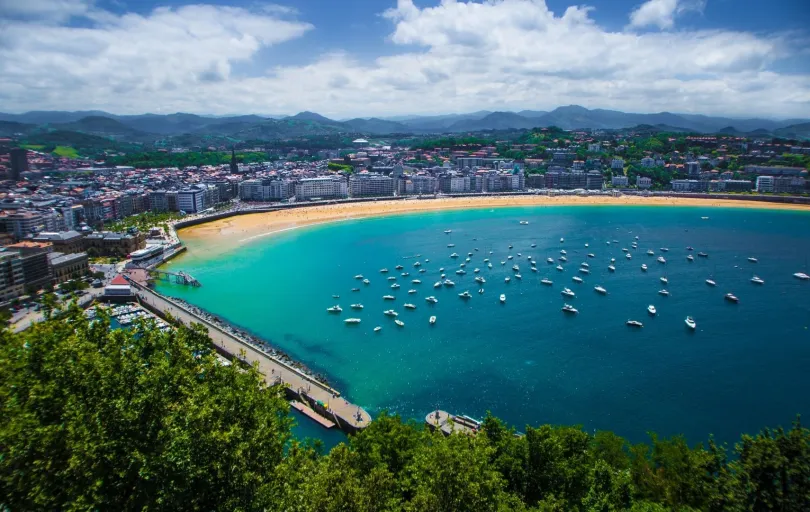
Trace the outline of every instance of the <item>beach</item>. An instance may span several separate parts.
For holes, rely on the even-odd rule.
[[[218,247],[232,247],[244,244],[260,238],[310,225],[376,216],[455,209],[467,209],[536,206],[687,206],[710,208],[748,208],[810,211],[809,205],[738,200],[686,198],[655,196],[651,197],[635,196],[556,196],[532,195],[528,196],[495,196],[442,198],[434,199],[413,199],[393,201],[385,200],[312,206],[278,211],[235,216],[181,229],[178,234],[186,243],[216,238]]]

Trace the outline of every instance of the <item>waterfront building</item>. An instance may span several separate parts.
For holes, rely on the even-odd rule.
[[[92,256],[105,256],[126,257],[133,252],[144,247],[145,247],[145,236],[141,233],[131,234],[127,234],[107,232],[96,232],[88,235],[83,238],[84,250]]]
[[[13,251],[18,252],[21,258],[26,290],[33,292],[38,290],[47,285],[51,284],[52,278],[48,255],[53,250],[52,244],[48,243],[28,241],[24,241],[5,247],[9,251]]]
[[[801,167],[773,166],[751,165],[746,165],[744,168],[744,173],[749,174],[753,174],[775,176],[780,176],[784,175],[793,176],[799,176],[805,169]]]
[[[392,196],[394,192],[394,179],[389,176],[385,176],[378,174],[364,172],[352,175],[348,181],[349,196],[354,197],[387,196]]]
[[[189,188],[177,192],[177,205],[180,211],[187,213],[196,213],[205,209],[205,191],[200,188]]]
[[[526,187],[529,189],[542,189],[546,188],[545,179],[545,175],[539,174],[530,174],[525,180]]]
[[[637,175],[636,178],[636,184],[637,188],[642,189],[650,189],[652,186],[652,179],[648,177]]]
[[[448,194],[451,193],[461,193],[470,192],[470,176],[459,176],[445,175],[439,177],[439,188],[440,192]]]
[[[156,190],[149,193],[149,207],[151,211],[156,212],[166,212],[170,211],[169,206],[167,192],[166,190]]]
[[[80,253],[66,254],[59,252],[52,252],[48,254],[49,264],[51,268],[54,285],[72,279],[81,278],[89,273],[88,254],[83,252]]]
[[[586,176],[586,188],[589,190],[601,190],[604,185],[604,178],[601,172],[595,171],[589,171]]]
[[[295,195],[297,200],[331,199],[340,198],[346,198],[348,194],[348,187],[347,182],[342,176],[323,176],[321,177],[301,179],[295,186]]]
[[[774,176],[758,176],[756,180],[756,191],[760,193],[770,193],[774,192]]]
[[[165,248],[163,245],[149,245],[142,249],[134,251],[129,255],[131,263],[134,267],[138,267],[142,268],[148,266],[152,263],[161,258],[164,252]]]
[[[611,183],[613,187],[627,187],[629,184],[629,178],[624,175],[614,175],[611,179]]]
[[[0,252],[0,302],[7,302],[24,294],[25,288],[24,289],[25,281],[21,257],[19,253],[2,249]]]
[[[682,179],[678,180],[671,180],[670,184],[673,191],[682,192],[705,192],[709,190],[709,182],[705,181],[689,179]]]
[[[700,165],[697,161],[690,161],[686,163],[686,172],[689,177],[695,177],[699,176],[701,170]]]
[[[805,178],[796,176],[775,176],[773,183],[773,193],[802,193],[806,191],[806,182]]]

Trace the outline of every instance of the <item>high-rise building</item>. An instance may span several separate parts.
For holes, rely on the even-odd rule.
[[[52,278],[51,268],[49,262],[48,253],[53,252],[53,247],[51,243],[45,242],[37,242],[26,241],[6,246],[7,250],[19,253],[22,263],[23,272],[25,280],[25,288],[29,291],[36,291],[47,285],[51,284]]]
[[[387,196],[393,195],[394,189],[394,181],[391,177],[368,173],[361,173],[350,176],[348,186],[350,197]]]
[[[0,254],[0,301],[5,302],[14,299],[24,294],[24,286],[25,282],[22,261],[19,252],[1,250]]]
[[[232,155],[230,165],[230,171],[232,174],[236,174],[240,171],[239,170],[235,154],[235,150],[236,149],[232,148]]]
[[[23,148],[15,148],[10,150],[10,178],[15,181],[18,181],[22,172],[26,172],[29,170],[27,154],[27,150]]]

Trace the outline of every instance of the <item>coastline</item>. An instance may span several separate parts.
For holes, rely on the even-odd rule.
[[[680,206],[712,208],[743,208],[810,211],[810,205],[756,201],[675,197],[667,196],[583,196],[510,195],[506,196],[482,196],[448,197],[424,199],[386,200],[325,204],[237,215],[178,229],[179,238],[193,246],[215,237],[217,241],[215,253],[248,243],[254,240],[303,227],[333,222],[381,216],[433,211],[531,206]]]

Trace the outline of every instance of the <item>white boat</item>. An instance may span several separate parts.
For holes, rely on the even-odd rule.
[[[509,244],[508,249],[512,249],[513,247],[513,245],[511,244]]]
[[[562,256],[557,259],[562,262],[567,262],[567,258],[564,256]]]
[[[338,299],[341,297],[338,295],[332,295],[332,298],[334,299]]]
[[[417,279],[413,279],[415,280],[412,280],[412,284],[421,284],[421,280]]]
[[[692,330],[696,330],[696,323],[692,317],[691,316],[687,316],[685,320],[685,322],[686,326]]]
[[[407,277],[409,276],[409,272],[403,272],[402,274],[401,272],[401,277]]]
[[[756,263],[758,262],[758,259],[754,257],[749,257],[747,258],[749,262]]]
[[[657,313],[657,311],[654,305],[649,305],[647,308],[648,313],[651,315],[656,315]]]
[[[585,274],[589,274],[590,272],[591,271],[587,268],[581,268],[580,267],[579,272]]]
[[[480,269],[478,268],[476,268],[472,271],[477,274],[478,273],[480,272]]]
[[[434,288],[440,288],[442,286],[442,282],[440,281],[436,281],[438,282],[434,283]]]
[[[565,304],[561,309],[564,313],[577,314],[578,314],[578,310],[572,306],[568,304]]]
[[[438,303],[438,299],[437,298],[433,296],[430,296],[425,299],[428,302],[433,304]]]
[[[731,293],[727,293],[724,298],[728,301],[736,303],[740,301],[739,300],[736,296]]]
[[[449,280],[445,280],[443,284],[448,287],[452,287],[455,286],[455,283],[452,281],[448,279]]]
[[[354,292],[358,292],[361,290],[358,288],[352,288],[351,291]]]
[[[519,222],[522,225],[527,225],[530,223],[527,221],[523,221],[523,220]]]
[[[472,295],[467,291],[465,291],[457,295],[463,299],[468,299],[472,297]]]
[[[670,295],[669,291],[665,289],[662,289],[658,291],[659,294],[663,296],[668,296]]]
[[[555,261],[551,258],[547,258],[547,260],[546,260],[548,264],[553,264],[554,262]]]
[[[668,248],[664,247],[660,248],[660,251],[663,252],[668,252],[669,250]]]
[[[616,270],[614,265],[609,265],[608,267],[609,271],[614,272],[616,271],[614,270]]]
[[[606,241],[606,245],[610,245],[612,243],[610,241]]]
[[[639,240],[639,236],[635,236],[635,240]]]
[[[486,282],[485,278],[481,276],[477,276],[475,279],[475,281],[480,283],[482,284],[486,283]]]
[[[573,276],[572,279],[573,281],[578,283],[582,283],[583,281],[580,277],[576,276]]]
[[[545,285],[553,285],[553,281],[552,281],[547,278],[543,278],[540,282]]]
[[[471,260],[471,258],[467,257],[465,260],[465,262],[470,262]]]
[[[421,262],[418,261],[413,264],[414,267],[419,267],[421,266]]]
[[[453,253],[449,256],[452,258],[457,258],[460,256],[456,253]]]
[[[492,264],[493,263],[488,263],[487,266],[490,270],[493,266],[492,265]]]
[[[641,322],[633,320],[627,320],[626,325],[632,327],[636,327],[640,328],[644,326],[643,325]]]
[[[352,309],[356,309],[361,310],[364,308],[363,304],[358,303],[356,304],[352,304],[351,307]]]
[[[694,261],[694,257],[690,254],[688,255],[687,256],[687,260],[691,262]]]
[[[442,266],[440,269],[439,267],[439,272],[444,272],[445,270],[444,266],[443,268]]]
[[[480,288],[478,291],[479,294],[483,294],[484,292],[484,288]]]
[[[565,269],[560,265],[559,265],[555,268],[559,271],[563,271]]]
[[[511,278],[509,277],[505,277],[505,283],[509,283],[511,280]]]
[[[536,246],[536,243],[532,243],[531,246],[533,248],[537,247]]]
[[[810,275],[807,274],[802,272],[798,272],[793,274],[794,277],[801,280],[810,280]]]
[[[400,285],[396,283],[395,283],[391,285],[391,288],[394,289],[399,289],[400,287]]]
[[[384,313],[386,316],[397,317],[398,315],[399,314],[395,311],[391,309],[387,310],[385,310]]]
[[[380,326],[376,326],[373,330],[376,334],[376,332],[380,332],[382,328]]]
[[[337,305],[327,308],[327,312],[332,313],[338,313],[342,312],[342,308],[338,305]]]
[[[364,278],[365,277],[361,274],[359,274],[353,277],[358,280],[363,280]]]
[[[762,279],[755,275],[751,278],[751,282],[755,284],[762,284],[766,283]]]
[[[712,279],[706,279],[705,283],[712,287],[716,286],[716,282]]]
[[[514,275],[514,277],[519,280],[522,279],[522,275],[518,273]]]
[[[518,265],[513,265],[512,270],[516,272],[520,271],[519,270],[519,269]]]
[[[450,229],[448,229],[444,231],[445,234],[449,234],[453,231]]]
[[[531,266],[530,268],[532,272],[536,272],[538,271],[536,267],[535,266]]]
[[[510,254],[507,259],[510,260],[514,259],[513,258],[512,254],[511,256]]]
[[[575,293],[573,291],[566,287],[561,292],[562,295],[569,297],[575,297]]]
[[[626,253],[630,251],[626,248],[622,248],[622,252],[625,252]]]
[[[595,255],[592,253],[588,253],[587,257],[591,258],[595,258]]]
[[[397,270],[402,270],[404,268],[403,265],[396,265],[395,268]]]
[[[435,316],[430,316],[429,320],[429,324],[432,325],[434,325],[436,323],[437,317]]]
[[[611,258],[610,262],[613,263],[615,263],[616,259],[615,261],[615,258]]]
[[[455,247],[455,244],[451,243],[449,244],[447,244],[448,249],[449,248],[451,248]]]
[[[382,297],[384,298],[382,299],[387,300],[396,300],[396,297],[391,295],[386,295]]]
[[[583,262],[582,264],[581,262],[581,267],[588,268],[589,268],[589,264],[585,262]]]
[[[698,255],[700,257],[708,258],[708,254],[704,252],[699,252]]]
[[[499,299],[501,303],[505,303],[506,301],[506,296],[505,294],[501,294],[499,298]]]
[[[594,289],[597,293],[603,294],[607,294],[607,290],[603,287],[601,286],[595,286]]]
[[[561,249],[560,254],[565,255],[567,254],[567,251],[563,250],[562,251]]]
[[[654,256],[654,251],[650,249],[650,250],[647,251],[647,255],[652,256]]]
[[[662,264],[666,264],[666,259],[660,256],[657,259],[658,262]]]
[[[662,283],[664,284],[668,284],[668,278],[664,276],[663,276],[659,278]]]
[[[564,243],[564,238],[560,238],[560,243]]]
[[[344,322],[347,324],[357,324],[361,323],[361,319],[357,318],[349,318],[344,320]]]
[[[487,258],[483,259],[484,264],[485,263],[488,263],[490,261],[489,258]]]
[[[385,273],[389,272],[387,268],[382,268],[381,270],[380,268],[380,273]]]
[[[364,279],[363,282],[364,285],[369,285],[370,283],[371,282],[367,279]]]
[[[631,254],[627,253],[626,256],[627,259],[632,259],[632,258]]]
[[[397,278],[395,276],[391,276],[387,278],[389,279],[387,280],[391,281],[395,281]]]
[[[505,265],[506,262],[505,261],[501,261],[500,263],[502,266]]]
[[[403,307],[407,309],[416,309],[416,305],[409,303],[405,303]]]
[[[395,323],[398,327],[404,327],[404,322],[398,319],[397,320],[396,318]]]
[[[585,243],[585,247],[588,248],[589,247],[589,243]]]
[[[466,274],[466,271],[462,269],[460,269],[455,272],[458,275],[462,275]]]
[[[641,266],[641,270],[645,272],[649,269],[648,268],[646,264],[642,264]]]

